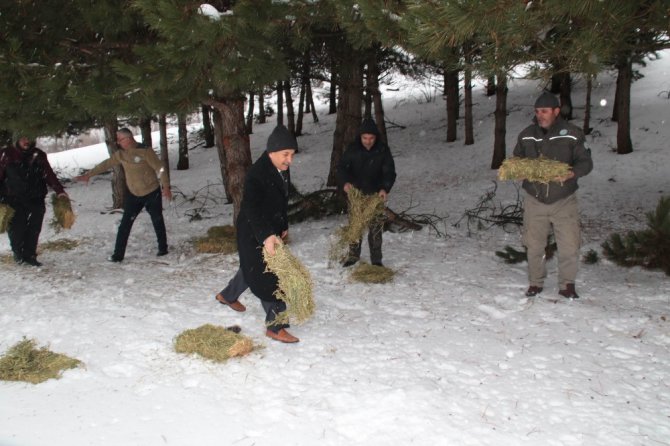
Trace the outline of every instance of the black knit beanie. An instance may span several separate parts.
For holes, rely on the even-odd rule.
[[[282,125],[277,125],[268,138],[266,149],[267,152],[275,152],[290,149],[298,151],[298,145],[296,139],[286,127]]]
[[[534,108],[559,108],[560,106],[559,102],[555,95],[545,90],[537,99],[535,103]]]
[[[374,120],[370,118],[367,118],[362,121],[360,128],[359,134],[373,134],[377,136],[379,136],[379,131],[377,126]]]

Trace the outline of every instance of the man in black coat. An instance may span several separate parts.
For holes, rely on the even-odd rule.
[[[46,209],[45,200],[48,185],[60,196],[67,196],[63,187],[50,165],[46,153],[36,147],[34,142],[26,137],[20,137],[15,146],[7,147],[0,152],[0,202],[4,202],[13,208],[15,212],[8,229],[8,234],[15,263],[39,267],[41,264],[37,259],[36,251]]]
[[[259,298],[266,313],[267,337],[290,344],[300,340],[285,330],[290,325],[274,323],[277,315],[286,310],[286,304],[275,296],[278,285],[277,275],[266,271],[266,264],[263,258],[263,248],[271,255],[275,255],[275,245],[288,235],[288,187],[290,180],[289,168],[297,147],[297,142],[285,126],[277,126],[268,138],[266,150],[252,166],[245,177],[243,197],[236,224],[239,259],[244,280],[254,294]]]
[[[337,173],[339,184],[347,194],[352,187],[358,188],[363,194],[377,194],[386,201],[389,193],[396,179],[394,160],[388,145],[379,139],[379,131],[373,119],[364,119],[361,125],[358,139],[349,145],[340,160]],[[382,244],[383,218],[372,221],[368,229],[368,241],[370,252],[370,260],[373,265],[382,266]],[[344,267],[351,266],[359,260],[361,252],[361,241],[350,246],[349,254],[343,263]]]

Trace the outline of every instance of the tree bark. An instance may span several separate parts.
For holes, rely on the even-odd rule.
[[[352,142],[357,138],[361,120],[362,90],[362,65],[359,59],[352,56],[349,60],[343,61],[340,66],[339,77],[340,83],[337,114],[336,121],[336,125],[333,137],[333,149],[331,155],[330,167],[327,185],[333,187],[337,185],[337,169],[341,156],[347,145]]]
[[[571,76],[569,72],[561,73],[560,95],[561,115],[564,119],[569,120],[573,119],[573,107],[571,97],[571,84],[572,86]]]
[[[219,156],[220,171],[226,199],[226,204],[230,204],[234,202],[226,180],[228,178],[227,169],[227,165],[225,153],[222,148],[222,142],[224,137],[223,132],[223,122],[221,114],[217,108],[212,107],[213,112],[214,132],[216,136],[215,140],[216,142],[217,152]]]
[[[259,124],[263,124],[266,123],[266,119],[264,95],[263,88],[261,88],[258,93],[258,102],[259,106],[258,121]]]
[[[486,91],[486,96],[489,97],[495,95],[497,90],[496,87],[496,80],[494,75],[492,75],[487,78]]]
[[[203,130],[205,142],[205,148],[213,147],[215,143],[214,138],[214,134],[212,126],[210,111],[210,107],[203,104],[201,108],[202,119],[203,125]]]
[[[308,79],[308,81],[306,85],[306,90],[307,102],[310,106],[311,111],[313,119],[314,124],[315,123],[319,122],[319,119],[314,104],[312,91],[311,84],[311,79]]]
[[[166,114],[159,114],[159,136],[160,158],[164,165],[164,167],[168,179],[168,183],[170,183],[170,168],[168,148],[167,131],[167,125]]]
[[[254,103],[255,96],[252,90],[249,94],[248,109],[246,119],[246,131],[248,135],[253,134],[253,121],[254,109],[255,101]]]
[[[368,75],[369,89],[374,107],[374,116],[380,135],[381,140],[386,143],[388,142],[387,131],[385,124],[385,115],[383,107],[383,102],[381,92],[379,88],[379,67],[375,54],[370,59],[368,66]]]
[[[151,120],[152,120],[151,116],[147,116],[140,118],[139,123],[142,139],[142,143],[147,147],[153,147],[152,141]]]
[[[187,128],[186,121],[186,115],[180,113],[177,117],[178,117],[178,162],[176,166],[177,170],[187,170],[189,167],[188,142]]]
[[[337,113],[338,108],[337,103],[337,67],[334,57],[331,60],[330,80],[329,99],[329,110],[328,114],[332,114]]]
[[[446,142],[454,142],[457,138],[457,122],[459,113],[459,70],[445,70],[444,75],[444,89],[446,97],[447,125],[447,131]]]
[[[284,119],[283,100],[284,96],[283,87],[283,81],[277,81],[276,91],[277,103],[277,108],[276,112],[277,116],[276,121],[277,125],[284,125]]]
[[[494,138],[494,149],[491,166],[492,169],[498,169],[502,164],[506,157],[506,145],[505,141],[506,133],[506,117],[507,113],[506,109],[507,91],[507,79],[505,73],[499,73],[497,76],[496,97],[495,121]]]
[[[284,82],[284,87],[285,99],[286,107],[287,127],[291,134],[295,135],[295,116],[292,96],[291,89],[291,83],[289,79]]]
[[[590,74],[586,74],[586,90],[585,107],[583,127],[583,131],[585,135],[589,135],[591,132],[590,122],[591,112],[592,88],[592,77]]]
[[[111,183],[112,189],[112,208],[115,209],[123,208],[124,199],[127,189],[125,178],[125,173],[121,165],[112,168],[112,179]],[[120,149],[116,142],[116,133],[118,129],[118,124],[117,117],[104,121],[104,128],[105,142],[110,156]]]
[[[633,152],[633,147],[630,134],[630,101],[631,87],[633,76],[632,63],[629,57],[623,57],[617,64],[618,75],[617,78],[616,106],[617,112],[617,154],[627,154]]]
[[[244,97],[222,98],[209,104],[219,111],[220,119],[215,120],[218,135],[222,135],[217,139],[217,149],[219,153],[222,177],[234,205],[233,222],[236,223],[239,212],[243,194],[244,178],[252,163],[249,137],[246,133],[244,118]]]
[[[295,129],[295,136],[299,136],[302,135],[302,129],[304,113],[306,94],[306,86],[305,81],[303,78],[300,85],[298,111]]]
[[[473,109],[472,96],[472,70],[467,66],[464,70],[464,115],[465,137],[464,145],[473,145],[474,143]]]

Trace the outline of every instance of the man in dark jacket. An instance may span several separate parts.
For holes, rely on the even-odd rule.
[[[364,119],[361,125],[358,139],[349,145],[341,157],[337,172],[339,184],[347,194],[352,187],[360,190],[364,194],[377,194],[386,201],[389,193],[396,179],[394,160],[388,145],[379,139],[379,131],[373,119]],[[372,265],[382,266],[382,243],[383,219],[375,219],[368,228],[368,241]],[[362,240],[350,246],[349,253],[343,264],[344,268],[353,265],[360,259]]]
[[[67,196],[63,187],[49,164],[46,153],[36,147],[34,142],[26,137],[21,137],[14,146],[7,147],[0,152],[0,202],[4,202],[13,208],[15,212],[8,229],[8,234],[15,263],[36,266],[42,266],[37,259],[36,251],[46,209],[45,200],[48,185],[60,196]]]
[[[535,122],[520,133],[513,153],[515,157],[537,158],[541,156],[566,163],[572,167],[568,175],[558,178],[546,184],[524,180],[522,186],[524,190],[523,241],[527,249],[529,285],[526,295],[532,297],[543,291],[543,284],[546,277],[545,248],[551,228],[553,229],[558,249],[558,276],[559,294],[567,298],[575,299],[579,297],[575,288],[575,282],[579,260],[579,250],[581,243],[580,227],[577,198],[575,193],[578,187],[577,179],[588,174],[593,168],[590,150],[585,147],[585,138],[582,130],[560,118],[560,109],[557,97],[546,91],[535,102]]]
[[[290,325],[274,323],[276,316],[286,310],[286,304],[275,296],[275,292],[278,288],[278,279],[276,275],[266,271],[266,265],[263,256],[263,248],[271,255],[275,255],[275,247],[288,234],[288,187],[290,180],[289,168],[297,147],[297,141],[284,126],[277,126],[268,138],[266,150],[252,166],[245,177],[243,197],[236,224],[239,259],[244,280],[254,294],[259,298],[266,313],[266,336],[278,341],[288,343],[299,342],[298,338],[290,334],[286,329]]]

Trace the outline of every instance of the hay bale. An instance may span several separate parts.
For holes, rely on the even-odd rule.
[[[226,328],[209,324],[206,324],[195,329],[189,329],[184,331],[175,338],[174,346],[177,353],[192,354],[197,354],[204,358],[217,362],[223,362],[232,357],[243,356],[248,354],[256,348],[251,339],[236,332],[235,327]]]
[[[287,310],[277,316],[275,323],[288,323],[290,319],[298,324],[303,322],[313,315],[315,308],[313,296],[313,285],[310,273],[298,259],[290,253],[289,249],[282,243],[275,246],[275,252],[273,256],[268,255],[264,248],[263,253],[267,267],[266,270],[275,274],[278,278],[278,288],[275,292],[275,296],[287,304]]]
[[[362,262],[351,272],[351,278],[357,282],[378,284],[383,283],[387,283],[393,280],[395,273],[392,269],[382,266],[372,265]]]
[[[10,348],[0,359],[0,380],[13,381],[23,381],[35,384],[45,381],[52,378],[57,379],[61,377],[62,371],[77,367],[82,364],[79,360],[71,358],[65,355],[52,352],[45,347],[38,349],[35,348],[36,341],[25,339]]]
[[[76,218],[71,206],[71,202],[68,196],[59,196],[54,193],[51,197],[51,201],[53,209],[54,217],[52,224],[55,228],[70,229],[74,224]]]
[[[498,178],[501,180],[519,180],[526,179],[533,182],[537,182],[547,184],[557,178],[563,177],[569,174],[571,167],[566,163],[542,157],[536,158],[526,158],[515,157],[504,160],[498,171]]]
[[[351,188],[348,193],[348,215],[349,219],[347,225],[337,230],[334,241],[331,245],[329,258],[334,261],[343,261],[347,254],[349,246],[359,242],[370,225],[374,220],[383,218],[385,214],[385,204],[383,199],[377,194],[366,195],[356,188]]]
[[[237,252],[236,233],[234,226],[228,225],[223,226],[214,226],[209,228],[206,236],[196,239],[194,243],[197,253],[231,254]]]
[[[4,203],[0,203],[0,234],[4,233],[8,230],[9,224],[14,214],[14,209],[8,205]]]

